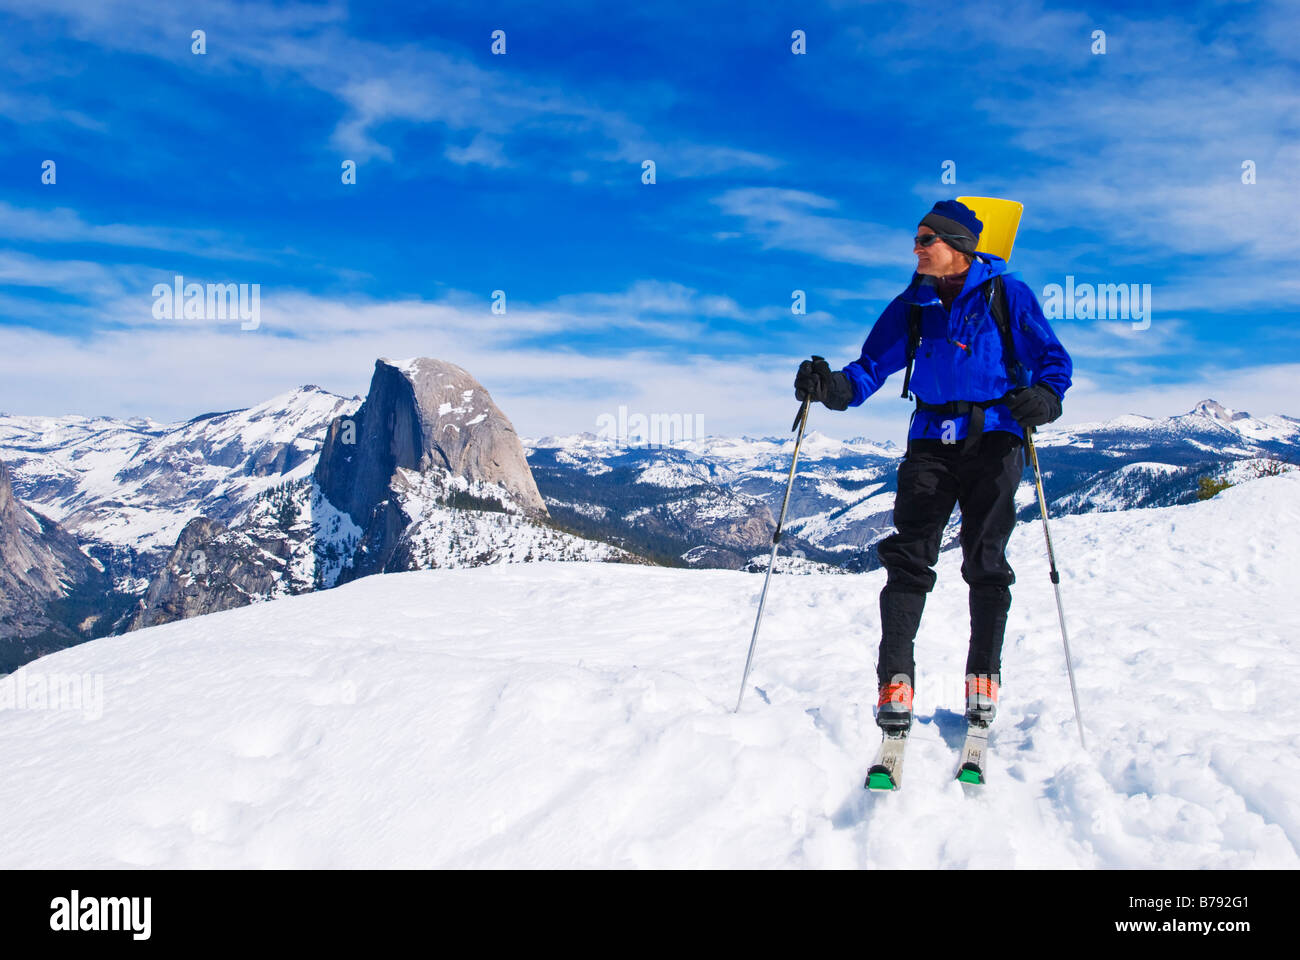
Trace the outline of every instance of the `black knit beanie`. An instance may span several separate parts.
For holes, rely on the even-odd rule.
[[[930,212],[922,218],[920,225],[929,227],[937,233],[943,235],[946,243],[962,253],[973,254],[984,225],[967,206],[955,200],[944,200],[936,203]]]

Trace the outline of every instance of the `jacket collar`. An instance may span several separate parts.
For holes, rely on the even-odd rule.
[[[981,253],[972,262],[963,289],[957,298],[959,300],[991,278],[1006,273],[1006,262],[1001,258],[991,254]],[[938,296],[932,282],[933,278],[914,273],[908,288],[901,296],[902,301],[923,306],[940,303]]]

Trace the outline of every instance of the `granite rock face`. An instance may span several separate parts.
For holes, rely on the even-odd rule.
[[[290,566],[295,539],[289,530],[267,529],[252,524],[232,530],[219,521],[200,517],[187,523],[163,567],[153,581],[131,623],[130,629],[137,629],[238,607],[281,594],[288,595],[310,586],[293,584]]]
[[[438,360],[423,358],[400,362],[378,360],[365,402],[330,420],[313,476],[267,491],[228,524],[209,516],[194,518],[184,528],[130,623],[135,629],[334,585],[376,573],[538,559],[625,559],[623,552],[606,545],[584,543],[544,527],[548,515],[514,428],[481,385],[462,368]]]
[[[501,485],[518,511],[535,517],[547,514],[515,429],[479,382],[464,369],[441,360],[419,358],[401,363],[378,359],[366,400],[355,415],[336,418],[329,427],[316,474],[324,495],[361,525],[376,505],[386,499],[393,476],[398,467],[424,472],[437,467],[468,480]]]
[[[109,585],[102,571],[80,548],[76,540],[54,521],[26,507],[14,496],[8,469],[0,460],[0,672],[8,672],[30,660],[90,638],[99,615],[91,611],[81,611],[66,602],[107,593]],[[62,601],[66,609],[57,609]]]
[[[401,539],[413,518],[393,489],[399,470],[436,476],[465,485],[459,495],[473,499],[464,505],[482,509],[488,500],[497,509],[538,521],[549,518],[515,429],[475,377],[454,364],[426,357],[398,362],[378,359],[366,399],[357,413],[336,418],[329,427],[314,476],[324,496],[365,532],[347,579],[405,567],[391,564],[403,555]]]

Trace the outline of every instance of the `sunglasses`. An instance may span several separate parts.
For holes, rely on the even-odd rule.
[[[914,245],[918,245],[923,248],[927,248],[940,240],[960,240],[967,239],[957,235],[950,235],[931,234],[927,235],[918,235],[914,237]]]

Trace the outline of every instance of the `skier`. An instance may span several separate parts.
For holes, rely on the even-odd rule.
[[[878,556],[888,575],[880,597],[882,632],[877,669],[879,686],[877,721],[886,737],[905,737],[910,728],[915,670],[913,645],[928,592],[933,589],[941,536],[955,504],[961,504],[962,575],[969,586],[970,642],[966,667],[966,715],[971,726],[986,727],[995,717],[1001,670],[1001,654],[1014,574],[1004,554],[1016,518],[1014,496],[1024,468],[1024,430],[1051,422],[1061,416],[1063,396],[1071,384],[1072,361],[1050,327],[1031,289],[1017,277],[1006,274],[1005,260],[976,250],[983,224],[965,204],[944,199],[922,218],[913,248],[919,263],[908,287],[887,306],[867,336],[860,357],[837,372],[819,358],[801,363],[795,382],[796,398],[817,400],[834,411],[860,405],[883,385],[888,376],[908,367],[902,396],[916,396],[906,453],[898,469],[894,521],[897,531],[878,544]],[[1012,349],[1007,349],[993,310],[993,297],[1004,297]]]

